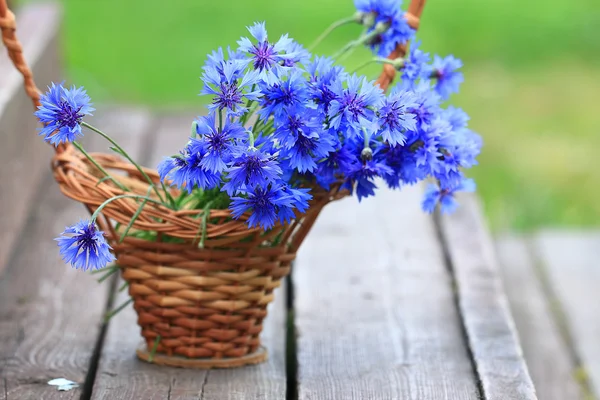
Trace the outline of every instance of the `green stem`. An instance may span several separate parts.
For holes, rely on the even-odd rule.
[[[223,116],[222,114],[223,110],[221,109],[219,109],[219,131],[222,131],[223,129]]]
[[[132,163],[153,189],[158,197],[162,201],[163,205],[165,202],[157,188],[154,183],[148,175],[143,170],[128,154],[125,150],[120,147],[116,141],[115,141],[109,136],[100,130],[92,126],[85,122],[82,122],[82,125],[95,132],[100,135],[108,141],[117,149],[119,153]]]
[[[103,202],[94,212],[91,217],[91,221],[93,224],[104,207],[105,208],[109,204],[117,199],[126,198],[141,199],[147,202],[150,202],[164,206],[164,202],[157,201],[152,199],[147,196],[137,195],[119,195],[111,198]]]
[[[72,142],[74,146],[75,147],[99,170],[109,179],[113,181],[121,190],[125,191],[129,191],[129,189],[125,187],[125,186],[110,175],[92,156],[84,150],[82,146],[77,142]]]
[[[332,56],[335,60],[345,53],[355,48],[368,42],[384,32],[387,28],[384,29],[384,25],[379,26],[379,25],[369,33],[363,35],[357,39],[349,42],[345,46]]]
[[[392,65],[397,69],[401,68],[404,64],[404,60],[403,58],[399,58],[392,60],[380,57],[376,57],[369,60],[360,65],[351,72],[351,73],[355,73],[359,70],[373,63],[388,64]]]
[[[246,123],[249,117],[253,112],[250,108],[253,102],[253,100],[248,100],[246,104],[246,108],[247,110],[240,118],[240,122],[243,126]],[[253,84],[251,88],[251,92],[254,92],[256,88],[256,84]]]
[[[334,31],[338,28],[347,24],[351,23],[358,22],[356,16],[345,18],[335,22],[330,25],[308,48],[311,52],[325,39]]]

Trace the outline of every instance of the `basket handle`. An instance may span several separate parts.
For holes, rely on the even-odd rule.
[[[35,84],[32,71],[27,64],[24,58],[21,44],[18,40],[15,33],[16,29],[16,23],[15,16],[8,7],[6,0],[0,0],[0,26],[2,33],[2,40],[7,49],[9,57],[12,61],[15,67],[23,76],[25,89],[27,94],[31,99],[36,109],[40,104],[40,91]]]
[[[405,16],[409,25],[412,29],[418,30],[420,19],[426,0],[411,0],[409,7]],[[395,78],[396,72],[395,68],[389,64],[384,64],[382,71],[375,84],[379,84],[380,88],[386,91]],[[399,44],[396,48],[387,58],[392,60],[401,57],[405,56],[407,48],[405,44]]]

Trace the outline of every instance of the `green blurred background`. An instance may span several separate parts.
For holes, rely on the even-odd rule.
[[[472,128],[482,134],[486,143],[479,164],[469,173],[476,178],[490,223],[495,230],[514,229],[525,230],[547,225],[597,225],[600,221],[600,163],[596,162],[600,148],[600,0],[559,1],[543,0],[428,0],[422,17],[419,35],[424,50],[443,55],[451,53],[463,59],[466,79],[460,94],[450,100],[470,113]],[[193,0],[64,0],[65,11],[64,50],[69,81],[86,87],[95,102],[141,103],[156,107],[184,107],[201,111],[204,100],[197,95],[201,87],[199,76],[207,53],[219,46],[235,45],[236,39],[246,34],[245,26],[263,19],[272,38],[286,32],[302,43],[309,44],[329,23],[354,13],[352,0],[241,0],[219,1]],[[359,33],[359,26],[345,26],[317,49],[317,53],[330,54]],[[357,51],[343,63],[351,69],[369,57],[368,51]],[[367,75],[376,77],[378,68],[364,69]]]

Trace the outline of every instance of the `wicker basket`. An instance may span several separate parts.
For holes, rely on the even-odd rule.
[[[306,214],[299,215],[291,224],[278,225],[268,233],[258,228],[249,229],[245,223],[247,215],[237,220],[231,219],[229,210],[211,210],[207,220],[202,249],[197,244],[203,210],[175,210],[148,202],[133,225],[133,230],[156,232],[156,242],[128,236],[119,244],[119,226],[127,226],[139,207],[139,202],[130,198],[119,198],[106,206],[97,221],[112,245],[123,277],[128,283],[144,342],[136,354],[147,361],[152,353],[154,363],[198,368],[231,367],[260,362],[266,360],[266,351],[260,347],[260,334],[268,303],[273,300],[273,291],[289,272],[297,251],[324,205],[346,195],[337,183],[328,191],[314,188],[311,206]],[[85,157],[71,146],[58,146],[52,164],[55,179],[66,196],[82,203],[92,212],[106,200],[125,193],[110,181],[97,182],[102,175]],[[26,91],[33,101],[34,106],[38,106],[40,96],[15,35],[16,26],[14,16],[7,7],[5,0],[0,0],[0,24],[3,41],[14,64],[24,77]],[[147,196],[148,184],[134,166],[113,155],[93,154],[95,159],[134,192]],[[412,0],[406,17],[412,28],[417,28],[424,0]],[[395,69],[386,64],[377,82],[384,90],[394,79]],[[400,45],[389,57],[395,58],[403,55],[407,49]],[[144,170],[153,181],[159,182],[158,174],[152,170]]]

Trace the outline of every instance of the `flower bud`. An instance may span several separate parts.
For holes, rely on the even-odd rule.
[[[362,149],[361,154],[361,158],[364,162],[372,160],[373,156],[373,152],[371,148],[367,147],[366,147]]]

